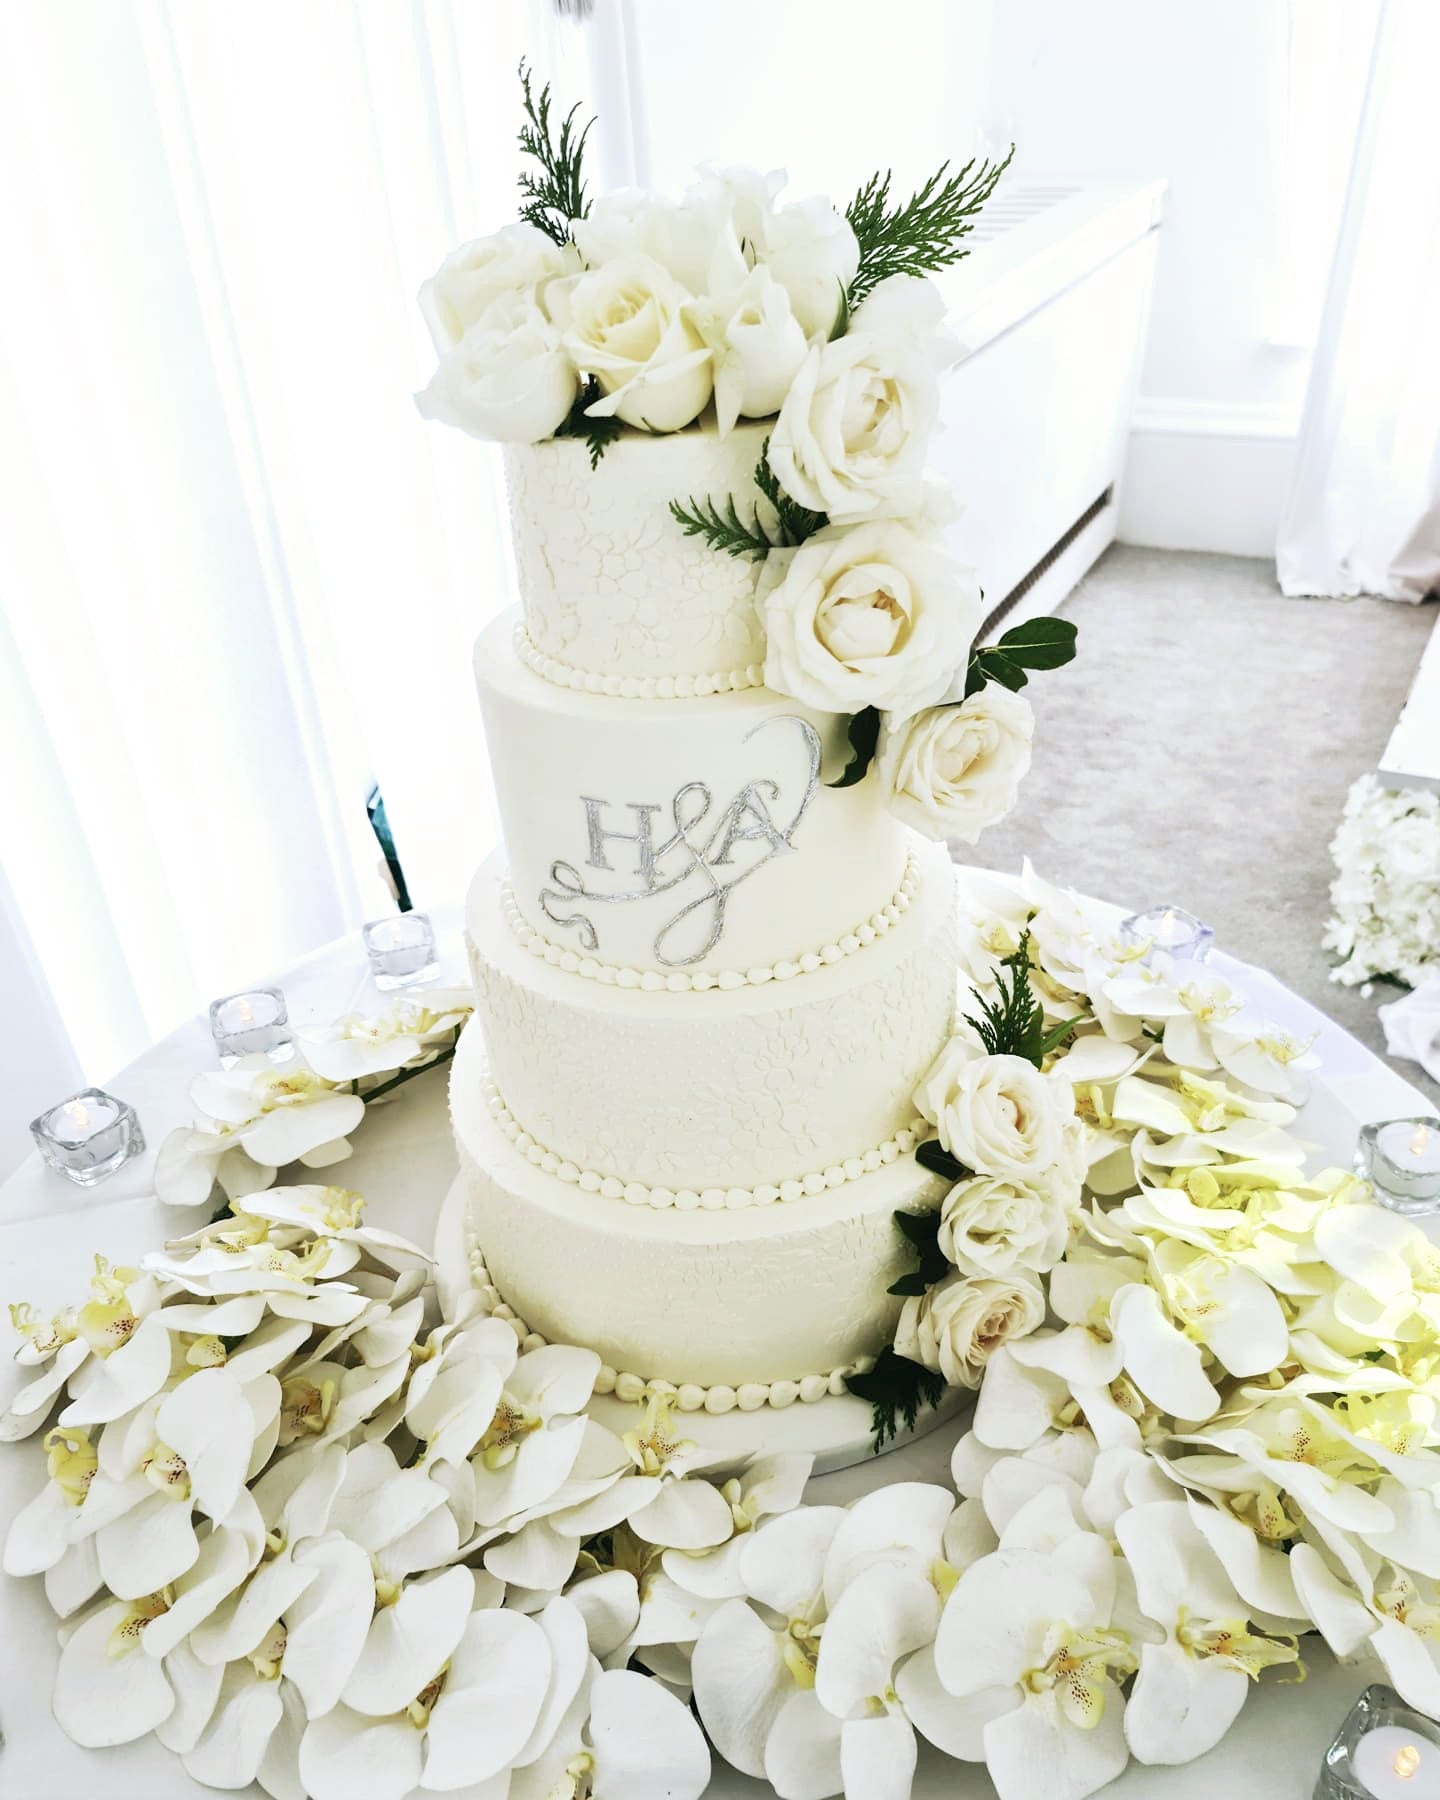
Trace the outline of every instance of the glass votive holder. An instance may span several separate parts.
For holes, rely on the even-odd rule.
[[[1368,1123],[1359,1132],[1355,1161],[1355,1171],[1369,1181],[1379,1202],[1399,1213],[1421,1215],[1440,1211],[1440,1118],[1429,1116]]]
[[[96,1088],[86,1088],[33,1120],[30,1131],[45,1162],[72,1181],[87,1187],[99,1183],[146,1148],[136,1112],[127,1103]]]
[[[1392,1688],[1377,1683],[1361,1693],[1324,1757],[1313,1800],[1440,1800],[1440,1725],[1404,1705]]]
[[[1188,911],[1173,905],[1153,906],[1121,921],[1120,933],[1123,940],[1133,944],[1145,944],[1147,958],[1151,950],[1161,950],[1180,960],[1202,961],[1207,958],[1214,939],[1214,930]]]
[[[262,1052],[277,1063],[289,1060],[295,1053],[294,1036],[288,1022],[288,1009],[284,994],[278,987],[243,991],[215,1000],[209,1007],[211,1032],[223,1066],[229,1066],[242,1057]]]
[[[383,991],[419,985],[439,978],[440,966],[433,927],[427,914],[415,910],[364,924],[362,934],[375,985]]]

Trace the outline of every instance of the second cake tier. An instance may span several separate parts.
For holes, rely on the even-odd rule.
[[[489,1055],[484,1104],[521,1155],[586,1192],[652,1206],[740,1206],[814,1194],[861,1177],[907,1143],[914,1090],[951,1031],[958,977],[952,870],[943,848],[914,839],[902,881],[887,908],[781,970],[750,972],[761,979],[675,991],[546,943],[512,906],[498,857],[484,865],[469,895],[467,922],[478,1012]],[[483,1078],[474,1063],[456,1071],[457,1088]]]

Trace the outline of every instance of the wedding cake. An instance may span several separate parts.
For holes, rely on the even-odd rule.
[[[1024,666],[1054,666],[1066,648],[973,650],[984,608],[977,580],[943,548],[953,501],[924,471],[941,373],[956,354],[929,271],[954,259],[999,170],[943,171],[903,204],[877,176],[843,214],[823,199],[780,204],[781,175],[710,171],[679,203],[631,193],[587,200],[570,119],[557,137],[527,89],[522,222],[456,250],[420,295],[440,361],[420,411],[504,447],[520,602],[479,637],[474,664],[506,847],[476,875],[465,915],[478,1016],[454,1062],[452,1108],[476,1285],[525,1342],[580,1344],[601,1357],[600,1392],[672,1394],[681,1411],[750,1411],[839,1395],[894,1339],[914,1254],[895,1218],[934,1212],[944,1185],[916,1149],[930,1134],[915,1095],[955,1027],[958,948],[947,837],[968,839],[1008,808],[1030,753]]]

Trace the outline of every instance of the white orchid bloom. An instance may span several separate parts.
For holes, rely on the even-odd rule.
[[[559,1724],[551,1743],[535,1761],[511,1774],[508,1800],[698,1800],[710,1781],[711,1761],[703,1734],[688,1710],[660,1682],[627,1670],[593,1671]]]
[[[1001,1800],[1032,1800],[1041,1792],[1053,1800],[1082,1800],[1119,1774],[1128,1760],[1121,1686],[1139,1660],[1128,1633],[1116,1624],[1116,1567],[1108,1543],[1088,1533],[1076,1533],[1047,1554],[1025,1549],[998,1550],[962,1573],[941,1619],[934,1652],[938,1678],[947,1692],[968,1703],[972,1760],[984,1760]]]
[[[203,1074],[192,1085],[191,1096],[201,1120],[195,1129],[181,1128],[162,1144],[156,1164],[156,1195],[167,1204],[187,1206],[205,1204],[218,1177],[229,1194],[235,1192],[235,1179],[225,1182],[225,1161],[244,1159],[238,1168],[252,1174],[256,1191],[271,1185],[275,1169],[298,1160],[312,1167],[326,1166],[349,1155],[348,1136],[363,1120],[365,1102],[357,1095],[343,1092],[299,1062],[280,1069],[262,1054],[242,1058],[231,1069]]]
[[[294,1228],[312,1239],[351,1244],[388,1268],[428,1270],[432,1260],[428,1253],[402,1236],[361,1224],[365,1203],[361,1195],[336,1186],[283,1186],[247,1197],[243,1203],[246,1214],[278,1226]]]
[[[1440,1587],[1351,1542],[1341,1533],[1329,1529],[1313,1533],[1318,1542],[1296,1543],[1289,1559],[1297,1593],[1305,1612],[1338,1657],[1350,1657],[1367,1646],[1380,1661],[1405,1703],[1433,1715],[1440,1711]]]
[[[646,1401],[640,1425],[622,1437],[638,1475],[660,1481],[652,1499],[629,1514],[629,1525],[640,1539],[665,1548],[694,1551],[708,1550],[726,1541],[734,1533],[730,1505],[717,1489],[705,1481],[685,1481],[686,1474],[708,1466],[696,1443],[678,1435],[672,1396],[656,1393]]]
[[[684,1589],[704,1598],[721,1599],[742,1595],[746,1590],[740,1561],[747,1537],[767,1517],[789,1513],[799,1506],[815,1460],[809,1453],[792,1452],[751,1458],[740,1475],[723,1482],[718,1491],[731,1510],[732,1536],[716,1548],[695,1553],[667,1548],[661,1562],[666,1573]]]
[[[474,995],[470,989],[430,990],[423,999],[403,998],[381,1016],[346,1015],[323,1030],[304,1030],[298,1035],[309,1067],[323,1079],[336,1084],[355,1082],[434,1062],[450,1044],[473,1010]]]
[[[581,1415],[592,1394],[601,1361],[593,1352],[562,1346],[545,1346],[521,1356],[504,1379],[499,1398],[470,1460],[475,1482],[475,1516],[480,1527],[496,1527],[540,1504],[556,1492],[572,1472],[585,1436],[586,1422]]]
[[[1217,1744],[1239,1715],[1250,1686],[1266,1668],[1299,1663],[1297,1638],[1279,1638],[1252,1631],[1248,1612],[1210,1542],[1202,1535],[1183,1500],[1176,1499],[1136,1506],[1116,1519],[1115,1533],[1135,1581],[1141,1611],[1165,1631],[1163,1643],[1145,1643],[1139,1651],[1139,1670],[1125,1712],[1125,1732],[1132,1754],[1145,1763],[1178,1764],[1192,1760]]]
[[[160,1389],[170,1372],[170,1353],[161,1335],[142,1329],[161,1304],[161,1288],[151,1275],[129,1267],[113,1268],[103,1257],[96,1256],[89,1299],[77,1309],[66,1309],[45,1321],[24,1304],[10,1307],[12,1324],[22,1340],[15,1359],[24,1367],[38,1367],[41,1372],[13,1393],[9,1407],[0,1418],[0,1443],[28,1437],[44,1424],[61,1392],[68,1390],[73,1402],[62,1417],[67,1425],[93,1425],[121,1415]],[[88,1405],[74,1409],[73,1400],[88,1394]]]

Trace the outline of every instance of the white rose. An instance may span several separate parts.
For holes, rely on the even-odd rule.
[[[879,520],[855,526],[824,529],[793,551],[771,553],[762,569],[758,587],[767,633],[766,686],[823,710],[851,713],[873,706],[903,716],[940,700],[967,659],[970,642],[981,616],[981,598],[973,576],[938,548],[895,521]]]
[[[633,254],[581,275],[563,296],[565,323],[564,344],[576,367],[596,376],[605,396],[588,410],[598,416],[615,415],[638,428],[658,432],[673,432],[692,422],[709,402],[712,388],[710,357],[691,316],[692,296],[652,257]]]
[[[928,709],[900,723],[885,722],[875,763],[892,812],[927,836],[975,843],[981,831],[1001,818],[1014,806],[1018,785],[1030,767],[1034,717],[1028,702],[993,683],[959,704]]]
[[[853,231],[847,220],[822,197],[796,202],[770,214],[765,221],[764,243],[755,246],[756,259],[764,262],[789,295],[794,313],[808,337],[828,338],[834,327],[846,293],[858,270],[859,248]]]
[[[743,281],[751,265],[742,248],[742,220],[754,210],[738,171],[734,180],[717,178],[695,185],[679,205],[643,190],[633,189],[597,199],[586,218],[572,222],[575,243],[586,265],[594,269],[643,255],[660,264],[692,296],[731,291]]]
[[[438,354],[442,355],[458,344],[470,328],[481,321],[495,302],[514,293],[532,297],[541,303],[547,283],[576,271],[579,261],[573,248],[557,246],[546,234],[528,223],[520,222],[457,248],[421,287],[418,301]]]
[[[648,190],[629,187],[595,198],[586,216],[571,222],[571,236],[583,262],[590,269],[619,259],[654,254],[654,222],[658,213],[669,204]]]
[[[496,301],[454,348],[444,353],[429,385],[414,398],[422,416],[458,427],[473,436],[490,441],[534,443],[552,435],[567,416],[580,389],[576,369],[561,345],[559,332],[532,301],[513,294]]]
[[[1071,1214],[1080,1200],[1080,1183],[1062,1178],[1058,1168],[1030,1183],[986,1175],[973,1176],[956,1184],[942,1202],[938,1240],[942,1253],[965,1275],[998,1278],[1021,1268],[1041,1275],[1055,1266],[1065,1251]]]
[[[835,341],[812,347],[782,406],[770,443],[769,460],[783,488],[801,505],[828,514],[833,522],[905,513],[915,507],[922,493],[922,466],[938,407],[937,375],[922,344],[906,332],[850,332]]]
[[[944,328],[946,304],[937,284],[925,277],[899,274],[882,279],[850,315],[847,333],[891,332],[907,337],[921,347],[937,371],[949,366],[958,354],[958,344]]]
[[[1039,1285],[1021,1274],[1006,1279],[966,1278],[956,1273],[931,1287],[924,1295],[906,1300],[897,1329],[895,1344],[896,1353],[941,1374],[950,1385],[974,1389],[980,1386],[987,1361],[1002,1344],[1030,1334],[1043,1322],[1047,1306]]]
[[[1048,1077],[1025,1059],[1014,1055],[984,1056],[963,1038],[952,1038],[923,1080],[914,1097],[918,1110],[935,1125],[942,1146],[972,1173],[1029,1180],[1052,1168],[1070,1150],[1065,1121],[1073,1115],[1073,1090],[1059,1077]]]
[[[787,295],[764,266],[757,266],[730,296],[696,302],[695,315],[699,331],[712,352],[715,402],[718,429],[723,437],[740,417],[763,417],[776,413],[807,351],[804,333],[792,313]]]

